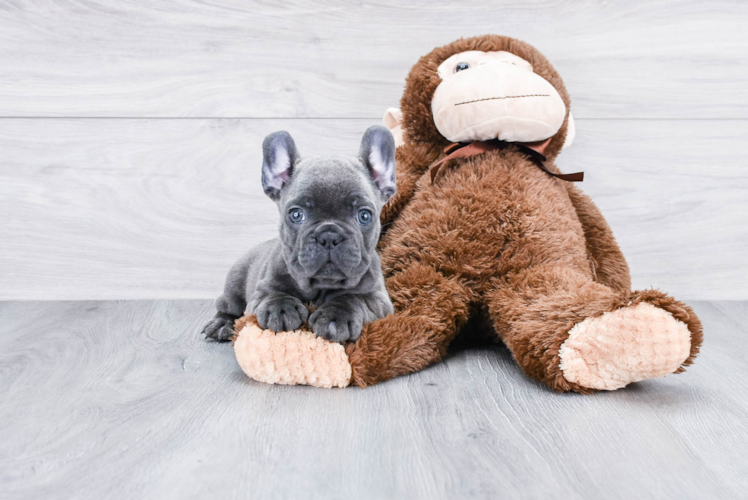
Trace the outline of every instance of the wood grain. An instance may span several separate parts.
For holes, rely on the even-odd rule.
[[[0,299],[45,299],[207,298],[219,295],[227,269],[250,246],[276,236],[277,210],[260,187],[261,139],[268,133],[284,128],[291,132],[303,154],[354,154],[369,120],[104,120],[26,120],[0,120],[0,235]],[[585,170],[587,177],[581,187],[596,201],[611,224],[632,267],[635,287],[660,287],[683,299],[748,299],[748,264],[744,259],[748,241],[748,174],[734,148],[748,133],[748,121],[629,121],[579,120],[578,142],[560,156],[559,164],[567,171]]]
[[[279,3],[241,0],[191,1],[95,1],[7,0],[0,3],[0,116],[177,117],[308,117],[380,118],[387,107],[398,104],[409,67],[433,48],[461,37],[495,33],[516,37],[534,44],[556,65],[571,92],[574,114],[580,118],[747,118],[748,114],[748,39],[744,32],[748,19],[748,5],[741,0],[682,0],[613,2],[564,0],[428,1],[335,2],[327,0],[298,0]]]
[[[247,247],[274,235],[278,216],[259,186],[260,142],[270,131],[289,129],[303,154],[354,153],[363,130],[399,101],[405,76],[418,57],[461,36],[500,33],[527,40],[546,54],[566,80],[579,130],[576,144],[559,159],[563,170],[587,172],[583,187],[607,216],[631,265],[635,287],[658,286],[683,299],[747,299],[748,179],[742,160],[748,134],[748,5],[740,0],[591,1],[546,0],[376,2],[189,0],[142,1],[0,0],[0,299],[211,298],[218,294],[227,268]],[[323,390],[255,384],[241,373],[228,345],[204,342],[197,333],[212,312],[212,301],[0,302],[0,498],[472,498],[744,498],[748,496],[748,349],[744,341],[748,302],[693,302],[705,326],[706,342],[695,365],[682,374],[591,397],[555,394],[526,378],[503,347],[458,352],[433,368],[368,389]]]
[[[598,498],[603,499],[744,498],[748,492],[748,370],[744,361],[748,351],[742,339],[748,316],[748,302],[698,302],[692,304],[705,324],[706,341],[700,358],[683,374],[637,384],[622,390],[590,396],[556,394],[525,377],[503,347],[458,352],[427,370],[364,390],[353,388],[334,390],[266,385],[246,379],[237,365],[229,345],[204,342],[196,332],[211,313],[210,301],[117,301],[0,303],[0,496],[8,500],[34,498],[390,498]]]

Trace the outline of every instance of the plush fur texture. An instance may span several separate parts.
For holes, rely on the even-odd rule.
[[[568,337],[559,350],[560,366],[566,380],[586,387],[604,390],[612,390],[623,387],[629,383],[664,376],[677,370],[690,354],[690,333],[686,324],[677,320],[666,311],[645,302],[606,313],[601,316],[588,318],[571,329]]]
[[[436,130],[431,113],[431,99],[440,81],[436,68],[451,55],[471,50],[510,52],[531,63],[535,72],[553,85],[566,106],[567,116],[545,151],[548,170],[559,172],[553,161],[565,143],[569,122],[569,97],[559,76],[545,58],[528,44],[505,37],[491,35],[461,40],[434,50],[412,68],[401,103],[403,143],[396,152],[398,191],[381,212],[384,233],[379,246],[388,291],[397,312],[365,326],[359,341],[345,345],[313,343],[310,336],[256,331],[240,322],[237,358],[251,377],[274,383],[303,383],[328,387],[347,383],[338,379],[349,361],[351,383],[364,387],[423,368],[442,359],[451,343],[477,339],[505,343],[524,372],[555,390],[585,393],[621,387],[631,382],[683,371],[695,359],[702,341],[701,322],[688,306],[657,290],[632,292],[628,267],[608,225],[593,202],[575,186],[545,174],[514,145],[448,163],[433,184],[427,170],[433,162],[445,156],[444,147],[450,143]]]
[[[237,359],[242,369],[250,378],[265,383],[291,385],[307,385],[324,388],[345,387],[349,385],[351,377],[351,368],[343,345],[320,338],[308,330],[300,330],[275,333],[269,330],[264,330],[257,324],[256,317],[248,316],[240,319],[235,326],[238,333],[234,341],[234,348]]]
[[[491,35],[456,41],[421,58],[408,77],[401,104],[404,143],[397,151],[398,193],[383,210],[382,221],[385,234],[380,243],[381,260],[396,313],[367,325],[357,343],[347,347],[354,383],[363,387],[420,369],[443,358],[449,345],[468,323],[473,329],[483,325],[482,336],[505,342],[524,371],[555,390],[588,393],[600,388],[565,378],[558,353],[573,327],[589,319],[645,302],[687,326],[690,335],[688,356],[675,371],[682,371],[697,355],[702,336],[700,321],[688,306],[656,290],[631,293],[628,266],[605,220],[590,199],[571,184],[548,176],[514,146],[451,162],[433,185],[426,172],[430,164],[443,156],[449,142],[436,129],[431,112],[431,99],[440,81],[436,68],[451,55],[470,50],[511,52],[531,63],[535,72],[553,85],[566,105],[567,118],[546,149],[548,169],[558,173],[553,161],[565,142],[570,100],[560,77],[543,55],[527,44],[510,38]],[[631,334],[611,329],[608,335]],[[667,331],[656,330],[653,335],[669,335]],[[639,356],[657,356],[657,352]]]

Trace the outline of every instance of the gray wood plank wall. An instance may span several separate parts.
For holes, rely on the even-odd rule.
[[[748,299],[748,173],[741,154],[748,144],[748,4],[741,1],[552,2],[517,0],[486,2],[457,0],[361,3],[318,1],[269,2],[237,1],[92,2],[0,1],[0,299],[205,298],[218,294],[228,265],[248,246],[273,236],[277,215],[259,187],[260,143],[265,135],[281,128],[291,131],[304,154],[355,153],[361,133],[399,100],[409,67],[434,47],[463,36],[495,32],[524,39],[542,50],[560,71],[571,94],[578,127],[577,142],[558,159],[563,170],[588,172],[582,188],[594,198],[611,224],[631,264],[635,287],[660,287],[684,299]]]

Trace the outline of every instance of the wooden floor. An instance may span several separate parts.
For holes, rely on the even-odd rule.
[[[0,302],[0,499],[82,498],[356,498],[588,498],[592,499],[741,498],[748,496],[748,352],[748,302],[692,302],[705,325],[706,339],[700,359],[686,373],[591,396],[555,394],[524,376],[503,347],[458,352],[432,368],[364,390],[353,388],[332,390],[267,385],[248,380],[236,365],[230,345],[204,341],[197,331],[211,313],[211,301]]]

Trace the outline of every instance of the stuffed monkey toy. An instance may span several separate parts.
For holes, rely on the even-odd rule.
[[[572,183],[581,174],[561,174],[553,161],[573,135],[569,96],[559,75],[540,52],[523,42],[503,36],[490,35],[455,41],[420,58],[409,74],[399,110],[389,109],[384,119],[398,140],[396,177],[399,188],[382,213],[383,234],[379,254],[396,313],[366,325],[357,343],[345,346],[329,343],[306,332],[264,333],[249,317],[238,320],[235,347],[238,361],[248,375],[260,381],[344,387],[350,383],[363,387],[419,370],[442,359],[453,340],[471,336],[505,344],[524,373],[557,391],[591,392],[618,389],[630,383],[680,372],[693,362],[702,340],[701,323],[690,307],[657,290],[630,291],[629,269],[606,221],[591,200]]]

